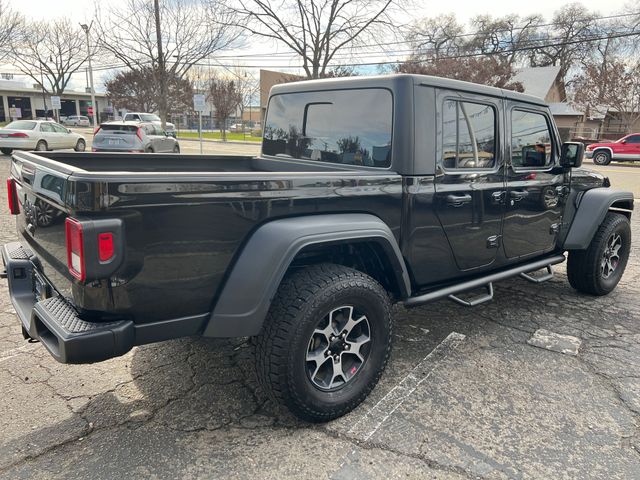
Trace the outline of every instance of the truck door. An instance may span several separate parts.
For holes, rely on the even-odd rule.
[[[467,270],[492,264],[500,245],[505,193],[503,154],[503,141],[500,134],[503,114],[501,99],[447,91],[438,91],[436,103],[437,114],[437,137],[438,141],[435,185],[434,208],[446,235],[459,270]]]
[[[568,189],[565,183],[565,174],[559,166],[559,145],[548,110],[544,107],[526,106],[510,102],[507,109],[507,130],[509,150],[509,156],[506,169],[507,173],[506,211],[503,232],[504,251],[508,258],[513,258],[544,253],[554,249],[561,224],[564,201]]]

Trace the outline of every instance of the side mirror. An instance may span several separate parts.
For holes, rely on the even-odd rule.
[[[560,163],[562,167],[569,168],[576,168],[581,166],[583,161],[584,153],[584,144],[580,142],[564,142],[561,148]]]
[[[72,130],[68,128],[67,127],[67,132],[70,133],[72,133]]]
[[[621,144],[625,144],[628,142],[626,141],[628,140],[624,139],[620,141]]]

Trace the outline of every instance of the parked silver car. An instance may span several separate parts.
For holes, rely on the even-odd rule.
[[[161,126],[161,120],[159,116],[155,114],[150,113],[136,112],[128,112],[123,116],[123,121],[130,122],[139,122],[152,123],[157,126]],[[175,124],[166,121],[166,130],[169,136],[176,137]]]
[[[89,127],[90,125],[90,121],[89,117],[80,115],[72,115],[65,118],[62,122],[66,125],[72,126]]]
[[[4,128],[0,128],[0,151],[4,154],[8,155],[14,150],[36,150],[41,151],[72,148],[78,151],[84,151],[86,147],[85,139],[80,135],[63,126],[51,121],[41,120],[19,120],[8,123]]]
[[[126,122],[119,121],[117,122],[110,122],[101,124],[94,136],[92,147],[92,151],[97,152],[109,152],[170,153],[180,153],[180,147],[178,142],[174,137],[170,136],[159,126],[152,123]]]

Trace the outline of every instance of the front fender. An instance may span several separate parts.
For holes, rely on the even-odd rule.
[[[379,218],[369,214],[332,214],[290,218],[271,221],[258,228],[243,248],[229,275],[203,334],[208,337],[225,337],[252,336],[259,333],[273,298],[289,266],[298,252],[310,245],[345,242],[374,241],[380,244],[394,269],[394,273],[403,297],[410,296],[410,280],[401,252],[389,227]]]
[[[604,219],[608,211],[615,207],[615,204],[623,204],[631,208],[619,209],[630,212],[633,208],[633,202],[634,198],[632,193],[603,187],[587,190],[580,199],[574,218],[564,242],[563,246],[565,250],[585,250],[589,245],[598,228]]]

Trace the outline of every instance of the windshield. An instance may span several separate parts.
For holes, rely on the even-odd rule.
[[[158,122],[160,121],[160,117],[156,115],[152,114],[140,114],[140,116],[141,120],[149,122]]]
[[[30,121],[15,121],[8,124],[7,124],[5,128],[7,129],[26,130],[34,130],[35,126],[36,126],[36,122]]]

